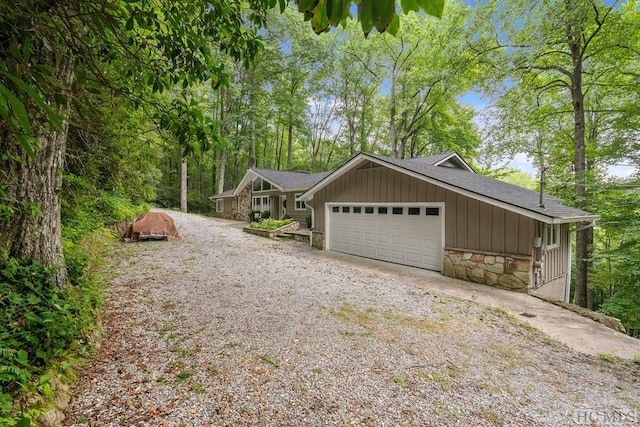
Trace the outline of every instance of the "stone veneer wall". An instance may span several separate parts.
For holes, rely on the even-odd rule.
[[[233,212],[237,214],[236,220],[249,222],[249,213],[251,210],[251,185],[247,185],[243,191],[239,193],[237,197],[234,198],[235,204],[233,207]]]
[[[530,281],[531,259],[509,255],[452,249],[445,249],[443,259],[443,274],[447,276],[515,291],[527,293]]]
[[[225,204],[230,203],[231,205],[231,212],[221,212],[216,212],[215,216],[217,217],[249,222],[249,213],[251,209],[251,186],[249,185],[237,196],[223,199]]]
[[[316,248],[322,250],[324,249],[324,232],[319,232],[313,231],[311,232],[312,240],[311,245]]]

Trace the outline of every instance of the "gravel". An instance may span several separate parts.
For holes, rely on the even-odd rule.
[[[317,251],[299,242],[271,240],[244,233],[237,223],[172,212],[183,241],[121,244],[113,261],[115,276],[107,288],[103,318],[104,338],[96,358],[86,363],[63,425],[76,426],[370,425],[375,426],[479,426],[640,425],[640,368],[638,363],[609,362],[577,353],[500,311],[419,288],[390,275],[378,276],[316,257]]]

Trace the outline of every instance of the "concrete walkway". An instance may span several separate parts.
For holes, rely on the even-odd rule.
[[[586,317],[526,294],[518,293],[446,277],[436,272],[343,254],[326,251],[312,251],[311,255],[330,262],[349,265],[385,277],[391,277],[414,284],[425,289],[499,308],[540,330],[552,338],[561,342],[573,349],[591,355],[608,354],[628,359],[640,358],[640,340],[631,337],[611,329]]]

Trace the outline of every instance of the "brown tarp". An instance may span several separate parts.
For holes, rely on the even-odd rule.
[[[167,240],[171,238],[178,240],[182,240],[178,233],[173,220],[168,214],[160,212],[150,212],[142,215],[131,224],[123,237],[125,240],[133,242],[140,240]]]

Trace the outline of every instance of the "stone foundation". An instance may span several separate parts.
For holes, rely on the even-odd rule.
[[[468,251],[452,249],[445,249],[443,259],[443,275],[473,282],[506,289],[514,291],[527,293],[530,281],[531,260],[527,258],[501,254],[489,253],[484,253],[477,251]]]
[[[311,245],[316,248],[322,250],[324,249],[324,232],[319,232],[313,231],[311,232],[312,240]]]

